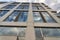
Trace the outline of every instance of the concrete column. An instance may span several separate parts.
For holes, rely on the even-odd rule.
[[[32,7],[32,3],[30,3],[29,7],[29,11],[28,16],[27,25],[26,36],[26,40],[35,40],[35,35],[33,22],[33,18]]]

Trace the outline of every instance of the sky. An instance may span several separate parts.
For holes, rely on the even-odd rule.
[[[46,4],[53,9],[59,12],[60,10],[60,0],[0,0],[1,1],[13,2],[15,1],[18,2],[37,2],[41,3],[42,2]]]

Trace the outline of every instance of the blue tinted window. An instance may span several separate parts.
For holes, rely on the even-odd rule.
[[[18,15],[19,13],[19,11],[15,11],[9,16],[8,17],[5,21],[14,21]]]
[[[21,37],[25,37],[26,32],[26,28],[21,28],[23,27],[19,28],[19,32],[18,36]]]
[[[20,5],[20,7],[19,5],[17,9],[23,9],[23,6]]]
[[[4,7],[2,8],[4,9],[11,9],[15,7],[17,5],[8,5]]]
[[[41,6],[37,7],[40,9],[38,10],[46,10]]]
[[[35,28],[35,32],[36,40],[41,40],[42,36],[40,28]]]
[[[33,11],[34,10],[37,10],[37,7],[36,6],[32,6]]]
[[[25,37],[25,32],[26,28],[24,27],[18,27],[20,28],[14,27],[0,27],[0,36],[14,36]]]
[[[11,22],[15,21],[15,20],[20,22],[24,22],[28,19],[27,18],[28,13],[26,12],[14,11],[11,15],[7,17],[5,21],[10,21]],[[18,19],[16,19],[16,18],[17,18]]]
[[[24,9],[28,9],[29,7],[29,5],[24,5]]]
[[[60,29],[54,28],[42,28],[43,35],[46,36],[52,36],[57,37],[55,36],[60,36]]]
[[[43,20],[39,12],[33,12],[34,22],[43,22]]]
[[[46,12],[41,12],[47,22],[51,23],[55,23],[56,21]]]
[[[21,5],[16,9],[28,9],[29,7],[29,5]]]
[[[21,12],[19,18],[18,16],[18,21],[23,22],[25,22],[27,19],[28,12]]]
[[[0,13],[0,17],[1,17],[7,13],[9,11],[5,10],[1,10]]]

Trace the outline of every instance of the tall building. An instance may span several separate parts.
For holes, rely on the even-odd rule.
[[[34,3],[22,2],[24,3],[18,2],[0,2],[0,40],[60,40],[60,19],[55,15],[56,13],[57,12],[48,7],[49,5],[48,6],[43,3]]]

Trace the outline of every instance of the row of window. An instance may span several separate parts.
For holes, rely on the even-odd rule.
[[[60,37],[60,29],[58,28],[35,28],[35,30],[36,40],[38,40],[42,39],[42,36],[47,37]]]
[[[11,15],[6,18],[5,21],[10,21],[8,22],[16,21],[25,22],[27,19],[28,12],[26,12],[14,11]]]
[[[28,12],[22,11],[18,11],[16,10],[10,14],[4,21],[11,21],[9,22],[16,21],[25,22],[26,21],[28,16]],[[44,23],[42,22],[52,23],[56,23],[56,21],[48,14],[50,13],[44,12],[33,12],[34,23],[35,22],[39,22]],[[4,16],[8,11],[9,10],[1,10],[0,13],[0,17]]]
[[[45,10],[42,6],[38,6],[34,5],[36,6],[32,5],[32,9],[35,10]],[[21,5],[16,8],[18,9],[29,9],[29,5]],[[13,4],[9,5],[8,5],[2,8],[3,9],[12,9],[17,6],[15,5],[11,5]]]
[[[35,10],[46,10],[41,6],[32,6],[32,9]]]
[[[0,9],[12,9],[18,5],[8,5],[2,8]],[[21,5],[16,8],[18,9],[29,9],[29,5]]]
[[[29,5],[22,5],[18,6],[17,10],[18,9],[29,9]]]
[[[3,9],[12,9],[17,5],[8,5],[2,8]]]
[[[25,32],[26,28],[24,27],[18,27],[20,28],[14,27],[0,27],[0,36],[14,36],[25,37]]]
[[[48,14],[50,13],[44,12],[33,12],[34,22],[43,22],[52,23],[56,23],[56,21]]]
[[[26,27],[0,27],[0,36],[14,36],[25,37],[26,29]],[[41,39],[39,38],[43,36],[42,35],[46,37],[58,37],[56,36],[60,37],[60,29],[58,28],[34,28],[35,32],[36,39],[37,38]],[[41,34],[41,32],[42,32],[42,33]]]

